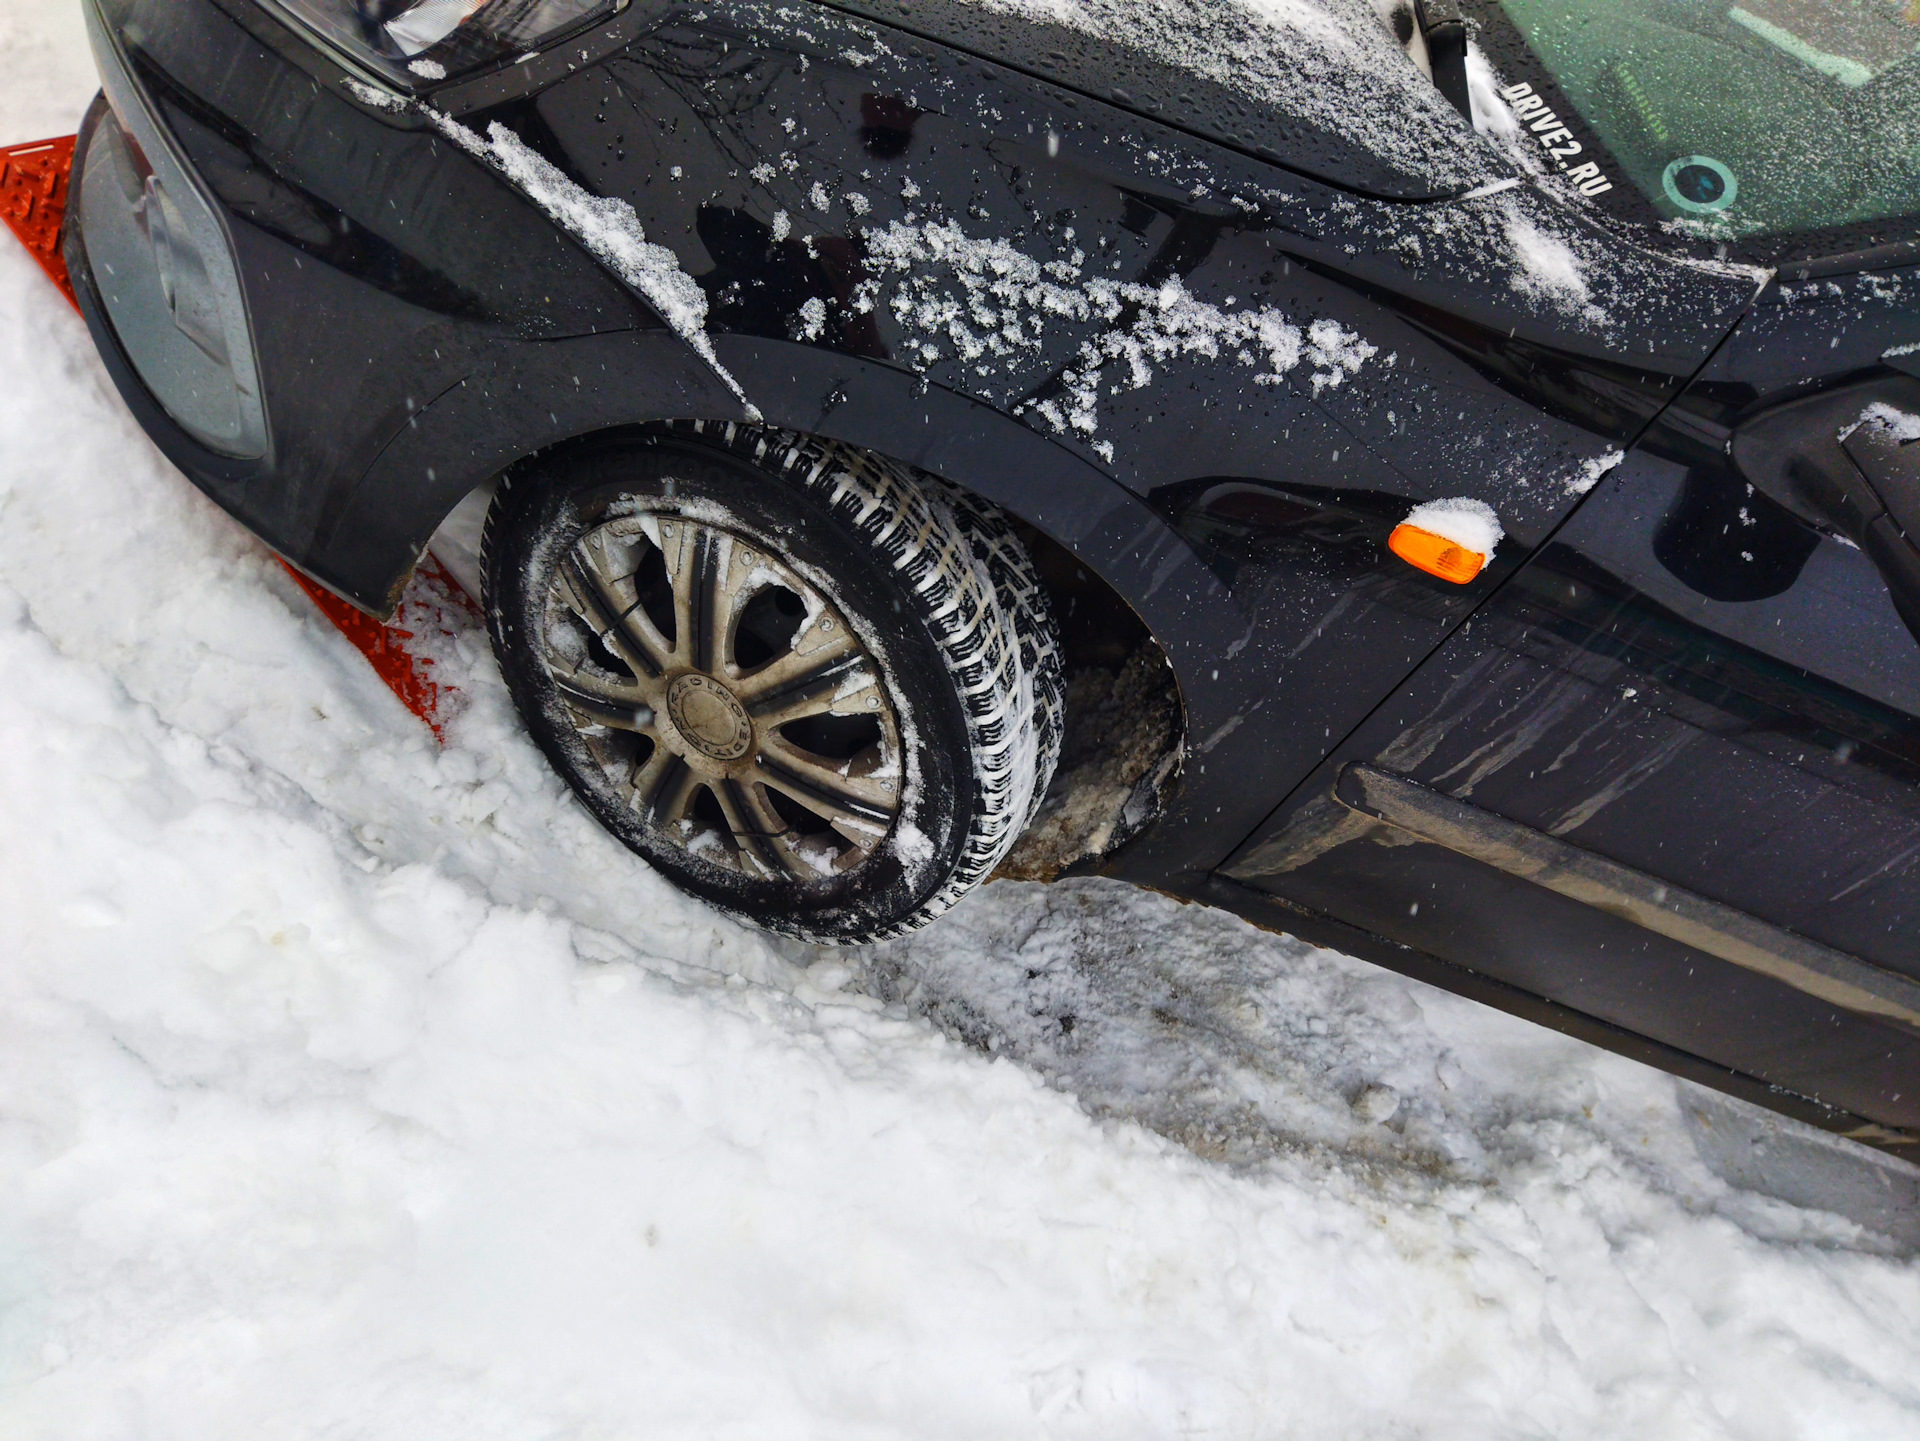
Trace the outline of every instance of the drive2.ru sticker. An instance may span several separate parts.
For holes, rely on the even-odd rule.
[[[1527,81],[1502,88],[1500,93],[1517,117],[1539,140],[1560,172],[1586,196],[1595,196],[1613,189],[1612,182],[1604,176],[1599,165],[1591,160],[1569,164],[1584,151],[1582,145]]]

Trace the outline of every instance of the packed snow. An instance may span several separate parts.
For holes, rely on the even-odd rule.
[[[1519,294],[1551,304],[1569,317],[1603,329],[1610,321],[1606,311],[1592,303],[1591,290],[1576,253],[1564,237],[1544,231],[1516,207],[1506,217],[1505,231],[1511,253],[1516,263],[1510,283]]]
[[[25,1441],[695,1437],[1463,1437],[1886,1438],[1920,1435],[1920,1268],[1898,1243],[1839,1216],[1732,1187],[1700,1160],[1692,1090],[1624,1060],[1211,910],[1101,881],[991,885],[914,939],[832,955],[770,941],[683,899],[592,826],[521,734],[479,629],[421,588],[409,618],[438,640],[436,678],[463,696],[438,746],[260,547],[173,471],[124,412],[81,325],[22,251],[0,247],[0,955],[0,1435]],[[74,17],[12,0],[0,7],[0,133],[26,139],[71,130],[93,86]]]

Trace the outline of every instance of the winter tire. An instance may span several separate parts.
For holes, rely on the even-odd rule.
[[[995,868],[1038,807],[1059,752],[1063,690],[1058,644],[1045,594],[1013,527],[995,508],[908,468],[830,442],[732,425],[688,425],[644,435],[604,439],[535,462],[508,479],[488,515],[482,559],[490,635],[511,692],[536,741],[601,824],[682,888],[748,921],[813,942],[855,943],[904,934],[936,918]]]
[[[1019,642],[1021,667],[1034,686],[1033,725],[1039,763],[1038,776],[1027,814],[1017,829],[1023,831],[1040,810],[1063,747],[1065,720],[1065,674],[1060,642],[1048,598],[1025,547],[1005,514],[972,494],[923,476],[920,483],[936,488],[952,508],[976,561],[986,569],[1003,612],[1011,618],[1013,632]]]

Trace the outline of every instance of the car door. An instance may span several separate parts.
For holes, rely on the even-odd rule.
[[[1920,499],[1920,268],[1852,268],[1844,260],[1824,274],[1808,266],[1774,281],[1706,369],[1556,535],[1395,697],[1360,728],[1223,869],[1240,884],[1448,961],[1694,1057],[1843,1111],[1875,1128],[1920,1129],[1920,610],[1898,517]]]

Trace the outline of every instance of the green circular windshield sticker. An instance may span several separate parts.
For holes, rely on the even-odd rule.
[[[1683,211],[1693,213],[1710,213],[1722,210],[1733,204],[1738,192],[1738,183],[1734,174],[1724,163],[1711,157],[1696,155],[1674,159],[1662,174],[1662,187],[1666,197]]]

